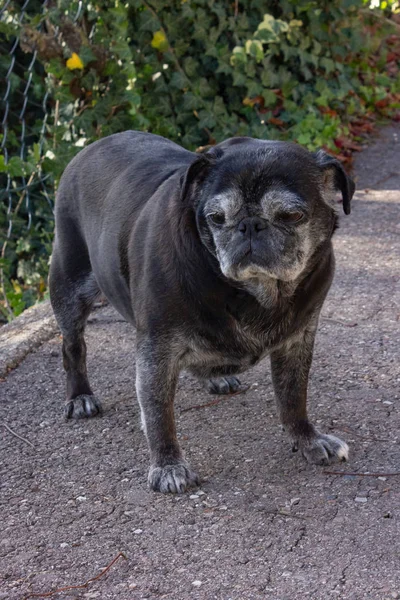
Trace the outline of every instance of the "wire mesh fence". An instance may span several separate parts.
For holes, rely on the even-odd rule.
[[[17,154],[23,162],[26,158],[27,147],[32,144],[32,132],[28,130],[26,119],[27,109],[33,108],[42,123],[40,130],[34,136],[38,143],[38,158],[42,154],[46,125],[49,115],[48,99],[49,91],[45,91],[39,107],[37,97],[33,93],[32,84],[33,74],[37,57],[37,49],[32,52],[27,66],[18,62],[18,53],[20,40],[19,35],[15,35],[14,39],[9,40],[7,49],[7,42],[2,39],[1,50],[3,57],[7,57],[3,65],[8,61],[9,65],[3,81],[5,90],[2,99],[2,137],[0,147],[3,153],[5,166],[13,155]],[[27,227],[30,228],[32,223],[32,210],[30,189],[35,179],[35,184],[40,183],[41,189],[47,201],[51,204],[48,188],[51,194],[51,187],[41,176],[40,167],[37,173],[32,173],[27,181],[25,174],[20,174],[20,186],[16,181],[17,177],[8,172],[6,176],[6,184],[2,192],[2,196],[7,198],[7,216],[8,220],[7,239],[11,236],[13,228],[13,218],[22,200],[26,203]],[[20,9],[19,14],[16,18],[17,5],[8,1],[0,11],[0,21],[6,21],[12,19],[17,20],[20,26],[23,22],[31,0],[25,0]],[[9,138],[9,121],[11,116],[17,119],[20,125],[20,130],[18,138],[19,151]],[[8,10],[12,4],[14,8],[13,14]],[[46,8],[47,0],[43,3],[42,10]],[[14,93],[12,100],[10,94],[12,89]]]
[[[83,146],[101,137],[126,129],[146,126],[146,121],[137,117],[140,98],[135,88],[136,72],[133,56],[135,49],[130,43],[128,33],[130,4],[104,0],[6,0],[0,12],[0,319],[11,318],[45,295],[54,224],[53,217],[54,189],[65,167]],[[152,27],[160,27],[156,19]]]
[[[0,199],[0,225],[2,234],[0,253],[0,281],[3,311],[11,317],[18,311],[18,300],[21,310],[24,305],[17,280],[7,282],[7,268],[12,261],[18,240],[25,238],[35,223],[34,215],[36,210],[43,215],[43,208],[39,206],[45,201],[48,207],[47,218],[52,220],[53,194],[53,187],[50,175],[44,176],[41,167],[41,161],[48,120],[51,112],[49,104],[49,91],[43,69],[37,60],[39,54],[35,48],[32,52],[24,52],[21,47],[21,32],[25,23],[37,19],[38,32],[42,26],[41,16],[46,8],[47,0],[41,3],[30,0],[26,0],[22,3],[7,1],[0,11],[1,35],[0,39],[1,111],[1,140],[0,147],[2,158],[0,177],[1,186]],[[15,288],[9,295],[6,290],[7,283]],[[26,164],[29,157],[31,168]]]
[[[42,297],[46,287],[46,277],[53,227],[54,175],[50,170],[44,171],[43,164],[51,146],[56,144],[56,139],[49,144],[59,113],[59,104],[54,97],[54,84],[43,65],[43,39],[50,48],[51,44],[60,46],[59,29],[47,20],[48,9],[52,7],[51,0],[31,0],[17,1],[7,0],[0,9],[0,258],[0,320],[14,316],[38,297]],[[82,8],[82,1],[69,3],[72,10],[71,22],[75,23],[79,19]],[[20,284],[21,279],[27,284],[24,290]]]

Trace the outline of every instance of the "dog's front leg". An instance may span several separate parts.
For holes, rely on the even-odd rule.
[[[317,324],[315,323],[296,337],[291,339],[271,354],[272,378],[280,417],[283,427],[288,433],[292,441],[294,451],[300,450],[308,462],[316,464],[328,464],[335,460],[348,460],[348,448],[347,444],[335,436],[322,434],[308,421],[307,408],[307,396],[308,378],[312,360],[314,342]]]
[[[136,388],[141,411],[142,424],[150,449],[151,464],[148,479],[149,485],[153,490],[162,492],[181,493],[191,486],[200,484],[197,476],[184,459],[177,439],[174,415],[174,400],[179,368],[168,348],[157,340],[148,339],[142,340],[137,343]]]

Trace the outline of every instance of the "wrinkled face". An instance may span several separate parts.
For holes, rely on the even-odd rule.
[[[197,221],[202,241],[218,259],[222,273],[230,279],[240,282],[270,278],[286,281],[293,281],[299,278],[316,250],[331,237],[336,220],[334,206],[336,193],[333,174],[317,166],[316,157],[300,147],[291,144],[258,142],[252,139],[252,143],[236,143],[225,148],[222,143],[223,153],[214,161],[203,184],[197,209]]]
[[[216,254],[222,271],[226,277],[239,281],[266,276],[286,281],[295,280],[304,269],[313,249],[313,245],[310,236],[310,210],[305,201],[293,192],[278,183],[267,189],[258,202],[243,202],[243,197],[237,190],[232,189],[209,200],[204,207],[205,215],[214,241]]]

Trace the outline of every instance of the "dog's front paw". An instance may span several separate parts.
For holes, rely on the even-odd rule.
[[[190,466],[185,462],[173,464],[162,466],[152,465],[149,472],[148,481],[149,485],[152,490],[164,493],[183,493],[188,487],[198,486],[200,482],[197,474],[191,470]]]
[[[340,439],[332,435],[322,434],[316,431],[314,436],[309,438],[305,438],[295,441],[293,448],[294,451],[300,450],[303,455],[309,463],[320,465],[328,465],[336,461],[348,461],[349,450],[348,445]]]
[[[75,419],[88,418],[102,415],[102,406],[100,401],[93,395],[83,394],[67,402],[64,411],[65,417],[68,419]]]

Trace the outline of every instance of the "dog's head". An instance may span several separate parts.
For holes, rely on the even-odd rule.
[[[321,151],[313,154],[298,145],[282,142],[257,140],[249,138],[232,138],[198,157],[189,167],[181,182],[181,200],[192,205],[195,209],[198,230],[203,243],[218,260],[222,272],[227,278],[241,282],[251,279],[273,278],[285,281],[295,281],[306,268],[309,260],[331,237],[337,220],[335,208],[337,192],[342,193],[343,209],[346,214],[350,214],[350,203],[355,187],[353,181],[348,177],[339,161]]]

